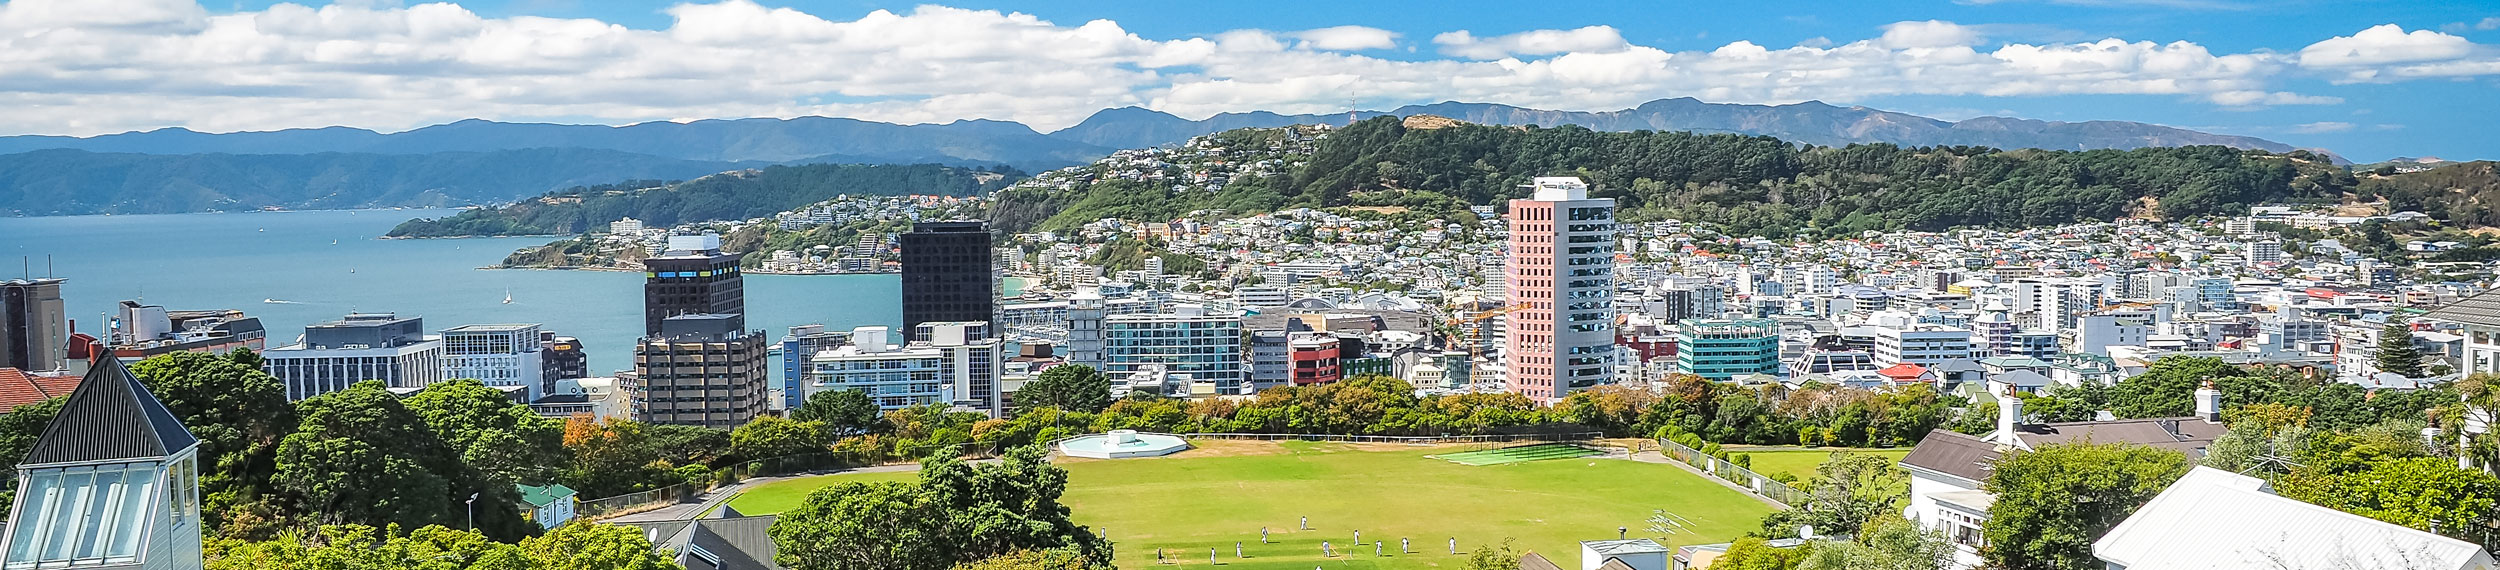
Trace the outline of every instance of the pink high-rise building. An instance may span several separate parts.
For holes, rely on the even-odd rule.
[[[1587,198],[1587,184],[1575,177],[1541,177],[1533,180],[1533,197],[1509,202],[1510,256],[1507,271],[1509,304],[1526,306],[1509,313],[1504,357],[1509,389],[1542,403],[1556,403],[1573,392],[1612,382],[1614,364],[1613,312],[1611,308],[1616,234],[1613,220],[1614,200]]]

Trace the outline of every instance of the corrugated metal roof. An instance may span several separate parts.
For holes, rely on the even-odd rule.
[[[2094,543],[2095,557],[2132,570],[2269,570],[2287,568],[2485,569],[2493,566],[2493,557],[2478,545],[2274,495],[2262,480],[2198,466]]]
[[[1989,468],[2000,456],[1994,444],[1975,437],[1944,429],[1931,430],[1901,461],[1902,464],[1926,469],[1974,481],[1986,481],[1990,476]]]
[[[2500,327],[2500,289],[2494,289],[2467,297],[2451,304],[2437,308],[2424,315],[2428,319],[2466,324]]]
[[[196,438],[116,358],[100,358],[69,398],[59,415],[46,427],[21,466],[166,457],[196,444]]]

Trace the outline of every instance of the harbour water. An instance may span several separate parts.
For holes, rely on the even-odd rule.
[[[0,218],[0,279],[53,276],[64,278],[67,309],[78,330],[93,334],[119,301],[132,298],[171,309],[239,309],[261,319],[273,347],[297,339],[305,324],[335,319],[349,312],[392,312],[423,317],[429,330],[484,323],[536,323],[584,342],[596,373],[630,368],[632,343],[642,333],[642,274],[621,272],[484,269],[518,248],[552,241],[547,237],[405,240],[377,239],[397,223],[411,218],[450,215],[452,210],[363,210],[118,216]],[[861,325],[900,325],[899,278],[889,275],[747,276],[748,325],[779,337],[789,326],[820,323],[838,331]]]

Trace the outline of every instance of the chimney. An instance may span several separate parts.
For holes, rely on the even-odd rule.
[[[2196,405],[2196,415],[2207,423],[2214,424],[2221,423],[2220,402],[2221,395],[2210,380],[2203,382],[2194,394]]]
[[[2022,401],[2016,395],[2016,386],[2005,382],[1997,392],[1997,400],[1999,411],[1997,437],[1995,443],[2009,447],[2018,446],[2019,442],[2017,431],[2023,416]]]

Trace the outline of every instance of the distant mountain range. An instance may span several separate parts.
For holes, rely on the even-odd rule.
[[[2253,137],[2213,134],[2152,124],[2120,121],[2059,122],[1986,116],[1957,122],[1862,107],[1840,107],[1814,101],[1778,106],[1706,103],[1690,98],[1660,99],[1630,109],[1598,112],[1552,111],[1495,104],[1450,102],[1406,106],[1385,113],[1368,111],[1351,114],[1360,119],[1385,114],[1404,116],[1427,114],[1488,125],[1578,125],[1601,131],[1655,130],[1766,135],[1791,141],[1827,146],[1877,142],[1912,146],[1984,146],[2007,149],[2028,148],[2067,150],[2161,146],[2216,145],[2281,152],[2296,150],[2290,145]],[[1320,123],[1346,124],[1349,115],[1281,115],[1265,112],[1220,114],[1198,122],[1134,106],[1101,111],[1079,124],[1048,135],[1098,146],[1128,148],[1171,144],[1194,136],[1238,128]]]
[[[2064,122],[1988,117],[1955,122],[1860,107],[1839,107],[1816,102],[1774,106],[1705,103],[1680,97],[1653,101],[1631,109],[1599,112],[1550,111],[1495,104],[1449,102],[1346,114],[1286,115],[1267,112],[1226,113],[1195,121],[1134,106],[1103,110],[1076,125],[1046,134],[1015,122],[976,120],[910,125],[825,117],[654,122],[615,127],[467,120],[390,134],[346,127],[207,134],[180,128],[84,137],[30,135],[0,137],[0,214],[39,215],[497,203],[571,186],[636,178],[680,178],[768,164],[871,163],[1009,166],[1030,172],[1087,163],[1116,149],[1180,144],[1191,137],[1238,128],[1348,122],[1350,118],[1426,114],[1491,125],[1579,125],[1598,130],[1680,130],[1767,135],[1826,147],[1862,142],[2072,150],[2156,146],[2216,145],[2284,152],[2294,148],[2278,142],[2123,121]]]

